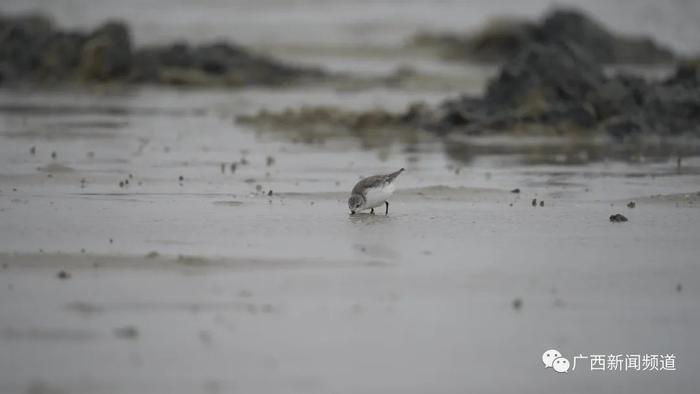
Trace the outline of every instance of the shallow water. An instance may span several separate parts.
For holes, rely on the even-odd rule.
[[[698,382],[699,281],[700,158],[694,141],[647,141],[621,150],[604,140],[453,138],[448,144],[422,133],[380,148],[337,136],[316,144],[291,143],[291,132],[260,132],[235,123],[234,116],[309,104],[399,111],[418,99],[434,104],[461,91],[479,92],[491,70],[449,65],[411,53],[356,51],[367,43],[393,48],[418,28],[445,30],[474,27],[486,15],[513,10],[511,2],[406,2],[394,14],[395,2],[294,2],[295,10],[281,10],[276,2],[188,2],[163,9],[161,2],[101,2],[101,7],[84,7],[85,1],[5,2],[3,10],[37,6],[54,11],[60,23],[91,26],[107,15],[129,17],[139,42],[162,41],[181,36],[203,39],[222,34],[293,60],[316,62],[337,70],[381,76],[403,63],[436,77],[437,82],[399,87],[318,86],[277,90],[209,91],[105,88],[91,91],[0,91],[0,393],[172,393],[263,392],[343,393],[566,392],[695,393]],[[693,49],[687,23],[667,24],[668,17],[682,22],[697,3],[677,1],[662,9],[647,1],[591,2],[586,7],[624,31],[651,32],[681,49]],[[541,366],[541,352],[554,347],[566,354],[675,353],[678,372],[591,372],[586,369],[559,376]],[[405,167],[388,214],[348,216],[346,195],[360,176],[396,170]],[[529,1],[517,14],[539,15],[547,1]],[[607,218],[617,212],[629,217],[628,223],[612,224]],[[199,12],[209,23],[190,23]],[[237,11],[211,14],[213,6]],[[353,47],[353,62],[347,62],[346,47]],[[440,85],[446,80],[460,82],[454,87]]]

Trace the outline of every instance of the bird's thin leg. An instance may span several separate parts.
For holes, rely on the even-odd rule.
[[[371,208],[370,214],[374,214],[374,210],[375,209]]]
[[[389,205],[388,201],[385,201],[386,209],[385,214],[388,215]]]

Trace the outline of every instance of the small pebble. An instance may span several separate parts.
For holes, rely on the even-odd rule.
[[[682,284],[680,283],[678,283],[676,287],[676,291],[680,293],[682,290]]]
[[[537,200],[536,198],[532,200],[532,206],[535,207],[537,206]]]
[[[274,157],[270,156],[269,155],[266,159],[266,164],[268,167],[273,165],[275,162],[275,161]]]
[[[113,330],[114,334],[117,338],[126,339],[135,339],[139,336],[139,332],[137,328],[133,326],[126,326],[122,327],[116,328]]]
[[[178,178],[180,182],[183,182],[184,181],[184,177],[181,175],[180,174],[179,178]]]
[[[523,302],[521,298],[515,298],[512,302],[512,308],[517,311],[518,311],[522,308],[523,304]]]
[[[35,155],[36,153],[36,147],[34,146],[33,145],[30,149],[30,153],[31,155]]]
[[[636,202],[634,201],[630,201],[627,205],[627,207],[631,209],[636,207]]]
[[[51,154],[51,156],[54,160],[55,159],[57,158],[57,154],[54,150]]]
[[[67,272],[62,270],[57,273],[57,277],[60,279],[66,280],[64,279],[68,279],[72,276]]]
[[[123,188],[124,186],[124,182],[122,181],[120,181],[118,185],[119,185],[120,188]]]
[[[511,190],[511,193],[519,194],[520,193],[520,189],[518,188]]]
[[[271,190],[269,190],[267,194],[268,196],[272,196],[273,195],[273,191]]]
[[[543,207],[544,205],[544,201],[540,201],[539,205],[541,206],[539,207]]]
[[[232,174],[235,173],[235,172],[237,168],[237,163],[232,163],[230,166],[230,170]]]
[[[626,222],[629,220],[623,215],[618,213],[610,216],[609,221],[615,223]]]

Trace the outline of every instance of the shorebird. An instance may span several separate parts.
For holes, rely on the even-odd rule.
[[[359,181],[352,190],[351,195],[348,201],[348,206],[352,215],[360,211],[370,209],[370,213],[374,215],[374,208],[385,204],[386,208],[385,214],[388,215],[389,204],[388,200],[395,190],[394,180],[405,170],[402,168],[396,172],[384,175],[376,175],[365,178]]]

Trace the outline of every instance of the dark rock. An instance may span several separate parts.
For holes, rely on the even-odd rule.
[[[520,193],[520,189],[518,188],[511,190],[511,193],[519,194]]]
[[[103,83],[112,82],[142,83],[209,86],[278,85],[309,79],[318,79],[325,75],[322,70],[288,65],[267,57],[256,55],[245,48],[226,42],[218,42],[194,46],[184,43],[133,49],[128,25],[112,20],[89,33],[57,30],[48,19],[40,15],[9,17],[0,15],[0,83],[60,83],[80,81]]]
[[[538,199],[534,198],[531,203],[532,206],[535,207],[537,206],[537,200]]]
[[[628,208],[632,209],[636,207],[636,202],[634,201],[630,201],[627,205]]]
[[[590,128],[596,124],[596,116],[591,101],[606,81],[600,66],[593,62],[575,47],[562,43],[556,43],[548,45],[534,44],[524,50],[514,59],[503,67],[499,75],[489,83],[484,100],[487,111],[494,113],[510,110],[518,114],[519,121],[555,124],[564,121],[571,122],[582,127]],[[513,115],[507,114],[505,119]]]
[[[512,308],[516,311],[518,311],[522,309],[523,303],[522,299],[520,298],[515,298],[512,302]]]
[[[628,76],[606,76],[601,67],[577,47],[565,42],[552,42],[547,44],[533,43],[502,67],[500,74],[488,83],[484,98],[466,97],[445,101],[437,110],[437,120],[427,127],[441,134],[457,131],[467,134],[482,134],[487,132],[508,131],[528,125],[536,125],[540,131],[545,126],[559,133],[603,130],[615,139],[622,140],[642,134],[673,135],[700,133],[700,89],[698,64],[683,63],[671,78],[663,81],[646,81],[640,78]]]
[[[237,86],[248,85],[277,85],[289,83],[304,78],[318,78],[324,74],[319,70],[296,67],[284,64],[263,56],[258,56],[241,47],[226,42],[220,42],[193,47],[183,42],[167,46],[146,47],[135,52],[131,80],[137,82],[208,86],[215,85]]]
[[[37,76],[42,64],[42,51],[51,38],[52,30],[52,24],[46,17],[39,15],[24,15],[12,18],[0,14],[0,71],[3,83],[23,78],[27,75]]]
[[[615,35],[589,16],[579,11],[559,9],[554,11],[544,18],[538,30],[537,35],[544,40],[555,38],[576,44],[598,62],[609,64],[622,64],[626,63],[645,64],[670,63],[675,62],[675,56],[670,49],[663,47],[646,37],[632,37]]]
[[[115,337],[122,339],[126,339],[133,340],[138,338],[139,332],[137,328],[133,326],[126,326],[120,327],[114,329],[114,333]]]
[[[674,75],[666,81],[666,84],[671,85],[678,85],[691,88],[696,88],[700,87],[700,59],[696,59],[696,60],[684,62],[678,66]]]
[[[609,219],[611,221],[609,222],[617,223],[626,222],[629,220],[623,215],[618,213],[618,214],[611,215]]]
[[[57,277],[60,279],[66,280],[64,279],[68,279],[72,276],[67,272],[62,270],[57,273]]]
[[[514,19],[501,19],[493,21],[475,33],[467,36],[452,34],[433,35],[423,34],[415,39],[415,44],[422,46],[441,47],[446,58],[468,60],[480,62],[497,63],[508,61],[534,43],[547,44],[553,42],[564,42],[577,47],[597,63],[608,64],[669,64],[675,61],[676,57],[670,49],[660,45],[647,37],[617,35],[611,32],[587,14],[573,9],[557,9],[548,14],[538,23]]]
[[[58,32],[53,34],[48,40],[41,55],[41,69],[38,76],[43,80],[48,81],[60,81],[68,78],[72,78],[81,61],[82,49],[86,39],[86,35],[76,32]]]
[[[509,56],[520,52],[523,48],[536,39],[537,31],[537,26],[529,22],[518,20],[496,20],[473,36],[459,43],[464,46],[464,54],[477,61],[490,63],[495,62],[501,62]]]
[[[604,123],[605,130],[613,137],[619,141],[628,136],[640,134],[643,130],[643,121],[639,118],[632,115],[622,115],[610,119]]]
[[[79,71],[82,78],[89,81],[107,81],[119,78],[123,78],[127,76],[131,67],[131,58],[132,54],[130,33],[125,23],[116,21],[111,21],[100,27],[92,33],[82,49]]]
[[[486,91],[485,100],[496,105],[508,104],[516,107],[530,106],[534,107],[541,106],[551,107],[556,104],[572,102],[576,103],[585,102],[589,95],[597,91],[606,80],[600,66],[588,58],[575,47],[564,43],[555,43],[548,45],[536,44],[530,45],[504,66],[497,78],[490,82]]]

